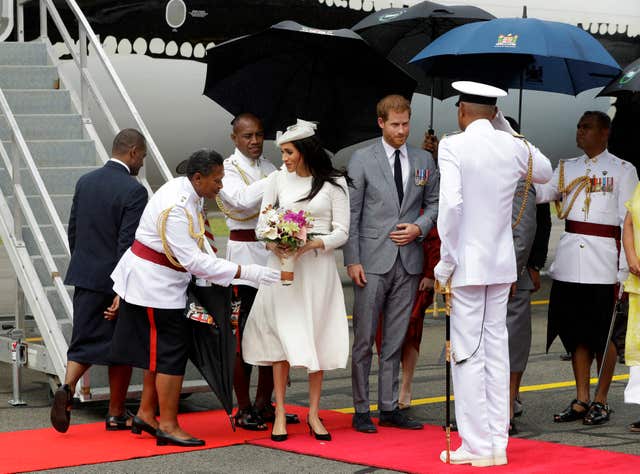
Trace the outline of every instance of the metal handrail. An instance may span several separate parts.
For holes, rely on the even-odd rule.
[[[40,174],[2,89],[0,89],[0,110],[4,116],[12,132],[12,141],[16,148],[14,152],[14,161],[11,167],[6,167],[11,173],[14,189],[14,199],[19,205],[28,224],[47,268],[51,275],[53,283],[59,295],[69,319],[72,319],[72,303],[51,253],[41,232],[25,193],[21,184],[20,171],[18,156],[21,155],[29,170],[57,235],[68,255],[70,255],[70,251],[66,232]],[[15,226],[20,227],[22,222],[14,217]],[[16,235],[20,235],[20,228],[15,228]],[[8,155],[3,145],[3,157]]]
[[[79,53],[75,47],[73,41],[52,0],[40,0],[40,15],[41,37],[46,37],[46,17],[47,13],[51,16],[75,62],[80,70],[81,88],[81,104],[83,117],[87,118],[87,91],[90,90],[99,106],[105,114],[110,127],[115,134],[119,129],[107,104],[100,93],[88,70],[86,62],[87,56],[87,39],[92,47],[94,52],[107,72],[109,78],[128,109],[139,131],[144,135],[147,142],[147,150],[157,167],[162,177],[167,181],[174,177],[169,169],[142,118],[125,89],[119,77],[86,18],[75,0],[65,0],[78,22],[79,34]],[[140,170],[144,174],[144,167]]]

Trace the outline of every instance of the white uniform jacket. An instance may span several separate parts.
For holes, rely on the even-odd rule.
[[[274,165],[263,157],[254,160],[246,157],[236,148],[233,154],[224,161],[225,175],[223,179],[223,188],[219,195],[224,207],[227,227],[231,230],[242,230],[247,229],[254,230],[257,224],[259,211],[267,180],[263,179],[277,169]],[[255,264],[266,265],[269,254],[264,242],[242,242],[229,240],[226,249],[226,258],[235,263],[242,264]],[[239,279],[233,279],[233,284],[247,285],[257,288],[255,283]],[[245,219],[254,215],[257,216],[250,219]]]
[[[564,185],[566,186],[577,177],[588,176],[592,178],[592,189],[589,206],[585,206],[586,190],[581,190],[567,216],[568,220],[618,226],[622,225],[626,213],[625,202],[631,198],[638,181],[637,171],[633,165],[604,150],[601,154],[591,159],[584,155],[564,161]],[[615,240],[611,238],[563,232],[558,244],[554,260],[550,268],[552,278],[559,281],[590,284],[613,284],[620,279],[624,280],[624,275],[618,275],[619,267],[624,274],[627,268],[626,259],[622,248],[619,258]],[[558,200],[563,197],[558,191],[559,171],[558,165],[550,182],[538,188],[538,202]],[[567,207],[574,196],[573,192],[563,198],[563,208]]]
[[[166,222],[166,239],[173,255],[188,272],[181,272],[143,259],[132,253],[131,249],[127,250],[117,265],[111,276],[114,283],[114,291],[128,303],[161,309],[175,309],[184,308],[186,303],[186,290],[192,275],[209,280],[224,287],[229,285],[237,271],[238,265],[209,255],[200,250],[195,239],[189,235],[188,219],[185,210],[192,216],[194,234],[201,232],[198,216],[202,211],[203,200],[197,194],[187,177],[178,177],[164,184],[152,197],[145,208],[135,235],[136,240],[157,252],[164,253],[162,242],[158,228],[159,215],[168,208],[172,207]]]
[[[552,177],[552,168],[549,161],[537,148],[521,139],[495,129],[487,119],[479,119],[469,124],[464,132],[445,137],[439,145],[439,165],[441,177],[439,208],[437,227],[441,240],[441,260],[455,266],[452,278],[452,287],[509,283],[516,282],[517,275],[511,224],[513,198],[518,180],[527,176],[529,148],[533,157],[532,180],[537,183],[544,183]]]

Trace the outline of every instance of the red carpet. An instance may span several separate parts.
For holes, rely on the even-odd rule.
[[[51,428],[0,433],[0,472],[22,472],[116,461],[213,448],[245,443],[346,462],[410,472],[439,473],[453,473],[478,472],[478,468],[467,466],[448,466],[441,463],[438,458],[440,451],[445,448],[444,433],[439,427],[427,426],[423,431],[407,431],[381,427],[378,434],[372,435],[357,433],[350,428],[351,416],[329,411],[322,412],[323,421],[334,437],[331,442],[320,442],[309,436],[305,422],[307,408],[288,406],[287,411],[300,415],[301,425],[289,425],[289,441],[273,443],[269,438],[270,432],[232,431],[226,414],[222,411],[193,413],[180,416],[181,425],[189,432],[206,440],[206,445],[200,448],[158,447],[149,435],[135,436],[128,432],[105,432],[103,423],[72,425],[66,434],[59,434]],[[605,451],[544,442],[511,438],[508,451],[509,465],[493,468],[491,472],[525,473],[529,474],[611,472],[618,474],[636,473],[640,464],[640,456],[636,456]],[[452,446],[457,447],[459,442],[454,432]]]
[[[0,472],[22,472],[124,460],[241,444],[253,439],[268,437],[271,431],[253,432],[239,429],[234,433],[231,429],[228,417],[222,410],[187,414],[179,416],[181,425],[186,431],[205,440],[207,445],[197,448],[184,448],[172,446],[156,447],[155,439],[145,433],[141,436],[132,435],[129,431],[107,432],[104,428],[104,422],[74,425],[73,420],[68,432],[64,434],[58,433],[52,428],[0,433]],[[351,416],[328,411],[321,413],[329,428],[335,430],[350,426]],[[304,422],[307,408],[291,406],[287,408],[288,412],[299,414],[302,423],[290,429],[291,434],[304,433],[307,428]]]
[[[379,428],[379,434],[360,434],[351,429],[332,430],[332,442],[320,442],[309,436],[294,436],[285,442],[276,443],[268,439],[252,440],[250,444],[268,447],[335,460],[401,471],[419,473],[449,473],[486,472],[467,465],[446,465],[439,461],[439,454],[446,447],[444,431],[440,427],[427,426],[422,431],[411,431],[388,428]],[[492,467],[490,472],[521,473],[531,474],[612,472],[618,474],[639,472],[640,456],[629,455],[593,449],[569,446],[546,442],[511,438],[508,449],[508,465]],[[452,447],[458,447],[460,442],[456,434],[452,434]]]

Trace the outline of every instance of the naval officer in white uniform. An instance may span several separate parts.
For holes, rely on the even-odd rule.
[[[252,113],[242,113],[235,117],[232,124],[231,138],[235,145],[234,153],[224,161],[225,175],[223,179],[224,186],[217,198],[218,206],[225,216],[226,224],[230,231],[226,252],[226,259],[239,264],[255,264],[266,265],[270,253],[266,248],[265,243],[257,241],[255,231],[260,210],[260,206],[267,182],[264,178],[276,170],[275,166],[263,156],[264,132],[262,121]],[[251,404],[250,387],[251,365],[244,363],[241,351],[241,342],[246,322],[257,292],[258,285],[253,282],[236,278],[232,282],[234,312],[237,319],[239,335],[238,351],[234,373],[234,390],[236,394],[238,409],[235,415],[236,426],[249,430],[267,430],[266,421],[273,421],[275,414],[271,402],[273,388],[272,366],[260,366],[256,393],[255,406]]]
[[[607,403],[607,396],[616,361],[616,350],[613,342],[607,340],[615,299],[615,284],[625,280],[627,273],[626,259],[620,247],[621,229],[626,213],[625,202],[631,198],[639,179],[634,165],[608,152],[607,147],[611,120],[604,112],[588,110],[579,120],[576,135],[576,143],[585,153],[581,156],[567,160],[561,160],[550,182],[539,190],[541,202],[563,199],[558,206],[558,216],[565,220],[565,230],[558,244],[550,272],[553,282],[550,294],[549,319],[547,330],[547,350],[557,335],[571,356],[576,386],[576,396],[563,411],[554,415],[554,422],[567,422],[582,419],[585,425],[596,425],[609,421],[611,409]],[[595,357],[600,368],[605,348],[608,352],[600,383],[592,401],[590,395],[590,368]]]
[[[507,92],[490,86],[466,81],[452,83],[461,93],[458,108],[458,123],[463,132],[443,138],[439,147],[439,164],[441,176],[439,211],[437,224],[441,240],[441,259],[434,270],[436,279],[444,286],[450,279],[452,298],[451,321],[451,361],[455,398],[455,412],[462,446],[451,454],[451,463],[484,466],[506,464],[509,416],[509,357],[506,321],[507,303],[510,286],[517,278],[511,223],[513,196],[519,179],[528,177],[530,182],[542,183],[551,179],[552,169],[548,159],[523,139],[494,128],[491,122],[497,114],[496,99]],[[441,460],[446,463],[446,452],[442,452]]]

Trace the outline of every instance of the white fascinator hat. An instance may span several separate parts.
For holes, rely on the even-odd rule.
[[[283,132],[279,130],[276,134],[276,145],[279,146],[285,143],[310,137],[315,135],[317,127],[316,123],[299,119],[298,118],[296,124],[290,126]]]

